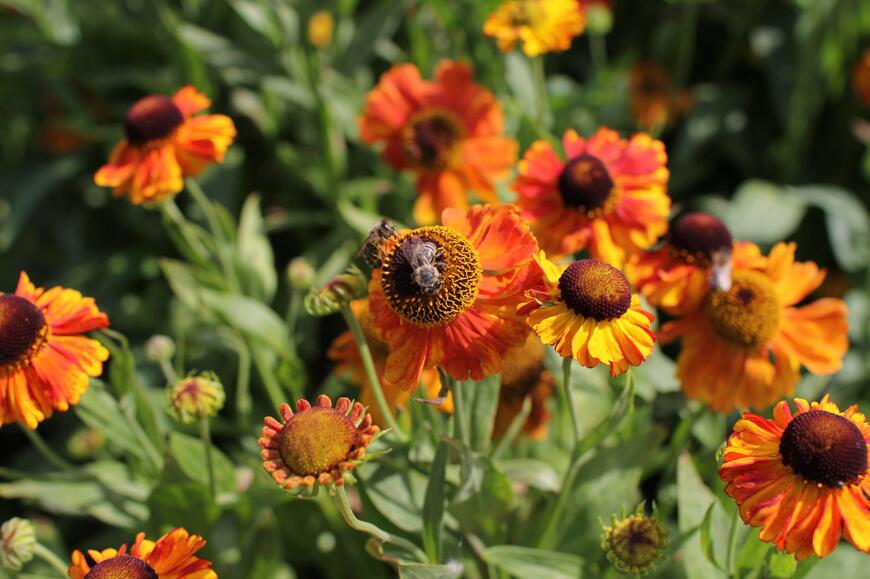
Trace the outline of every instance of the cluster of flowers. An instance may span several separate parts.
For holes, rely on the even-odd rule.
[[[367,299],[354,302],[391,405],[403,405],[420,383],[433,398],[442,388],[436,367],[458,381],[502,374],[508,412],[497,419],[496,434],[509,424],[527,395],[535,404],[525,429],[544,437],[553,378],[543,367],[545,346],[589,368],[605,363],[614,377],[647,360],[656,341],[682,340],[676,368],[684,393],[719,412],[776,405],[772,420],[746,411],[728,441],[719,473],[745,522],[761,528],[760,538],[800,557],[829,555],[842,534],[860,551],[870,552],[870,427],[854,405],[843,412],[825,396],[819,403],[795,399],[796,413],[781,399],[792,394],[803,367],[816,374],[836,373],[848,348],[845,303],[829,297],[799,306],[826,276],[814,263],[795,262],[795,244],[779,243],[766,255],[753,243],[734,241],[724,224],[712,215],[691,212],[670,224],[665,145],[643,132],[626,139],[607,127],[586,138],[567,130],[558,147],[546,140],[534,141],[517,164],[518,143],[503,133],[502,111],[494,95],[474,82],[470,65],[444,60],[428,82],[411,63],[387,71],[368,96],[358,127],[363,142],[384,144],[383,157],[394,168],[413,172],[419,194],[413,212],[420,227],[399,231],[379,241]],[[109,325],[93,300],[67,288],[38,289],[23,272],[14,294],[0,294],[0,425],[16,421],[32,429],[52,414],[76,404],[109,356],[105,347],[83,334]],[[232,121],[224,115],[199,115],[211,102],[190,86],[170,98],[153,94],[132,105],[125,122],[126,136],[94,179],[137,204],[162,202],[182,190],[184,177],[198,175],[209,163],[220,162],[236,135]],[[380,432],[381,415],[368,413],[363,403],[321,396],[314,406],[304,400],[279,407],[280,419],[267,418],[260,441],[265,468],[282,488],[292,490],[343,484]],[[205,541],[178,528],[153,543],[139,534],[131,549],[74,552],[68,575],[79,579],[117,576],[215,578],[210,562],[194,557]],[[529,54],[564,49],[585,24],[577,1],[551,2],[543,13],[517,12],[532,3],[507,2],[484,27],[506,50],[522,39]],[[337,338],[329,353],[363,385],[362,402],[371,396],[351,334]],[[514,204],[501,204],[495,185],[514,171]],[[640,297],[670,317],[657,333]],[[486,204],[469,206],[470,191]],[[426,280],[419,272],[424,266],[434,270]],[[571,256],[586,251],[590,257],[574,261]],[[439,408],[451,412],[449,397]]]

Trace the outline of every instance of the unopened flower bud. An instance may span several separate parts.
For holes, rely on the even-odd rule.
[[[296,257],[290,261],[287,267],[286,272],[287,277],[290,284],[293,289],[301,291],[307,291],[314,285],[316,272],[310,261],[304,257]]]
[[[613,24],[613,17],[611,9],[607,4],[601,3],[595,3],[589,5],[587,9],[587,28],[590,34],[603,36],[609,33]]]
[[[351,265],[344,273],[336,277],[320,289],[312,289],[305,299],[305,309],[311,316],[325,316],[336,312],[352,301],[366,295],[367,289],[367,279],[355,265]]]
[[[87,460],[93,458],[95,454],[105,446],[106,440],[102,433],[95,429],[91,428],[81,428],[72,434],[67,443],[67,449],[70,455],[77,460]]]
[[[18,518],[13,518],[3,523],[0,527],[0,564],[4,568],[11,571],[18,571],[28,562],[33,559],[37,542],[33,525],[29,520]]]
[[[311,44],[318,48],[325,48],[331,43],[334,26],[334,21],[332,16],[328,10],[319,10],[313,14],[308,23],[308,38]]]
[[[635,514],[618,520],[615,515],[612,520],[612,527],[603,527],[602,540],[602,547],[606,552],[608,560],[622,573],[637,575],[645,574],[653,569],[657,560],[662,556],[667,545],[668,532],[657,520],[654,516],[645,516],[643,510],[643,505],[640,505]]]
[[[145,345],[145,354],[147,359],[154,363],[158,363],[170,360],[175,352],[175,343],[170,337],[158,334],[149,338]]]
[[[195,422],[202,418],[206,418],[216,415],[224,405],[225,399],[224,389],[218,377],[212,372],[205,372],[197,375],[192,375],[182,379],[173,387],[167,390],[167,408],[175,420],[187,424]]]

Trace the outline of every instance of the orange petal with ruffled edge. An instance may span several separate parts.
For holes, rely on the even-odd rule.
[[[423,80],[417,67],[412,64],[402,64],[394,67],[382,75],[376,87],[369,92],[362,116],[357,119],[362,142],[371,143],[391,137],[402,130],[407,124],[409,118],[424,106],[427,97],[431,91],[431,83]]]
[[[838,371],[842,366],[842,360],[848,349],[848,321],[846,304],[841,300],[833,298],[824,298],[798,308],[788,308],[784,310],[779,332],[775,339],[776,344],[788,355],[793,357],[815,374],[831,374]]]
[[[116,145],[110,155],[109,162],[101,167],[94,175],[94,181],[97,186],[110,187],[117,189],[123,189],[134,174],[142,156],[141,152],[138,148],[130,146],[126,140],[123,140]]]
[[[132,177],[126,185],[121,185],[113,191],[117,195],[128,193],[131,203],[136,204],[161,201],[176,194],[182,190],[184,186],[181,169],[175,156],[175,150],[172,143],[168,142],[160,146],[145,151],[142,155]]]
[[[187,85],[176,92],[172,99],[173,103],[177,106],[180,111],[185,118],[205,110],[211,106],[210,99],[191,85]]]
[[[236,129],[232,120],[224,115],[202,115],[187,120],[177,131],[173,141],[175,146],[176,158],[185,176],[197,176],[208,164],[222,162],[226,152],[236,136]]]
[[[418,173],[417,184],[418,196],[413,209],[414,220],[421,225],[430,225],[436,223],[440,214],[448,208],[467,209],[468,202],[463,184],[457,172],[446,170],[444,171],[426,171]]]

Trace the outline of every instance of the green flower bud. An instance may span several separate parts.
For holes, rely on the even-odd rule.
[[[287,278],[292,288],[301,291],[306,291],[314,286],[316,273],[315,269],[309,260],[304,257],[296,257],[289,262],[286,271]]]
[[[145,345],[145,354],[147,359],[154,363],[158,363],[170,360],[175,352],[175,344],[173,340],[167,336],[158,334],[149,338]]]
[[[623,518],[619,520],[613,515],[611,527],[603,527],[601,547],[605,550],[608,559],[620,572],[628,574],[641,575],[651,571],[667,546],[668,531],[658,522],[655,516],[645,516],[642,503],[634,514],[627,517],[623,514]]]
[[[315,288],[306,296],[304,304],[307,312],[314,316],[325,316],[336,312],[352,301],[366,296],[368,281],[356,265],[351,265],[345,272],[332,280],[319,290]]]
[[[187,424],[216,415],[224,405],[225,399],[224,389],[217,375],[212,372],[204,372],[197,375],[191,375],[182,379],[174,386],[167,390],[167,409],[176,421]]]
[[[601,35],[605,35],[609,33],[613,24],[613,17],[612,12],[609,6],[604,4],[590,4],[587,9],[587,28],[590,34]]]
[[[0,564],[4,568],[11,571],[18,571],[28,562],[33,559],[37,543],[33,525],[29,520],[18,518],[13,518],[0,525]]]

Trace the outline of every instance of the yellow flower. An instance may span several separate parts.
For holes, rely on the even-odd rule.
[[[485,35],[496,38],[499,49],[503,52],[509,52],[522,40],[523,50],[529,57],[548,52],[561,52],[569,49],[573,38],[583,33],[586,23],[585,14],[577,0],[516,0],[505,2],[488,17],[484,25],[483,31]]]
[[[527,322],[545,344],[553,345],[558,353],[565,358],[573,357],[584,366],[591,368],[601,363],[609,364],[612,377],[625,372],[630,365],[640,365],[652,351],[655,336],[649,328],[654,316],[641,308],[639,298],[632,295],[631,288],[624,274],[612,266],[598,259],[584,259],[564,267],[553,264],[540,252],[536,259],[543,272],[543,286],[526,292],[532,299],[518,308],[518,314],[528,314]]]
[[[320,395],[315,406],[303,399],[298,401],[295,414],[288,404],[282,404],[279,409],[282,422],[268,416],[264,420],[264,427],[259,442],[264,468],[280,486],[288,490],[310,489],[316,485],[343,485],[348,472],[363,462],[367,448],[380,431],[361,403],[351,401],[344,397],[338,399],[334,408],[328,396]]]
[[[313,14],[308,23],[308,38],[311,44],[319,48],[325,48],[331,43],[334,26],[334,21],[332,15],[326,10],[319,10]]]

